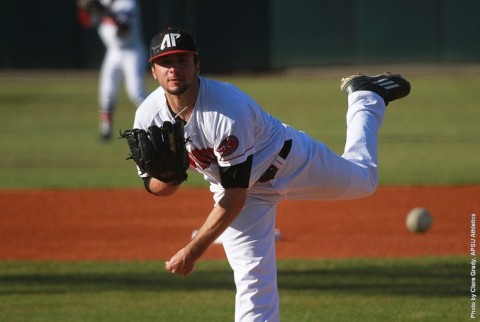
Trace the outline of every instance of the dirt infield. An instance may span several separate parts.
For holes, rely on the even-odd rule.
[[[183,188],[173,198],[157,198],[140,189],[128,190],[78,190],[0,191],[0,259],[7,260],[162,260],[168,258],[188,241],[193,230],[200,226],[211,207],[212,199],[209,190]],[[286,201],[279,206],[276,226],[281,232],[281,238],[277,243],[277,258],[401,257],[469,254],[471,216],[480,209],[480,186],[458,187],[380,187],[372,197],[358,200],[337,202],[313,201]],[[431,230],[424,234],[412,234],[405,229],[405,219],[407,211],[418,206],[426,207],[433,213],[434,221]],[[214,245],[205,253],[204,259],[225,258],[221,245]]]

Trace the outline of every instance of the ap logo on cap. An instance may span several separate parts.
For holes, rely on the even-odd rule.
[[[163,50],[166,48],[175,47],[177,46],[176,41],[177,39],[181,37],[182,36],[178,33],[172,33],[168,34],[165,34],[165,35],[161,43],[161,50]]]
[[[163,56],[171,54],[186,53],[198,54],[196,46],[191,35],[181,29],[177,28],[170,28],[170,26],[167,30],[163,31],[152,38],[150,49],[150,55],[149,62],[152,62],[156,59]]]

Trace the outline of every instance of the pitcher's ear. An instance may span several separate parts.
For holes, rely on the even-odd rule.
[[[157,80],[157,75],[156,77],[155,69],[152,63],[151,68],[151,72],[154,79]]]

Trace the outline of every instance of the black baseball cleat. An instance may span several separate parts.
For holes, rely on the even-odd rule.
[[[353,92],[362,90],[374,92],[383,98],[386,105],[391,101],[406,97],[410,92],[411,87],[409,82],[400,75],[396,74],[386,73],[374,76],[368,76],[359,73],[342,79],[340,86],[340,88],[347,96]]]

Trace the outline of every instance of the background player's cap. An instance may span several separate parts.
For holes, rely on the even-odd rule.
[[[149,63],[160,57],[171,54],[182,53],[191,53],[197,55],[198,53],[197,48],[193,39],[191,35],[182,29],[178,28],[169,27],[163,31],[153,37],[150,46],[150,54]]]

